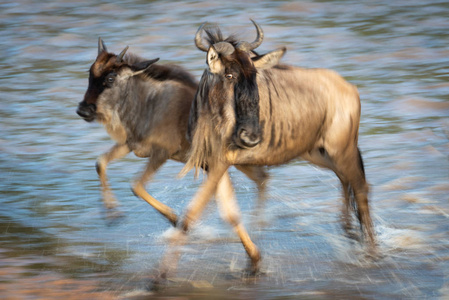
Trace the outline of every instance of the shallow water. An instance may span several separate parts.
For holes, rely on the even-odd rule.
[[[449,4],[444,1],[307,1],[206,1],[127,1],[119,3],[78,1],[36,2],[19,0],[1,2],[0,77],[0,201],[3,208],[0,214],[0,298],[126,298],[141,299],[183,296],[187,298],[284,299],[295,298],[318,299],[350,298],[369,299],[405,298],[449,298]],[[193,35],[203,21],[219,22],[225,33],[238,33],[244,39],[254,39],[254,30],[248,18],[254,18],[264,29],[265,40],[259,49],[261,53],[286,45],[288,50],[283,62],[308,67],[332,68],[359,87],[362,105],[359,143],[371,187],[370,202],[382,258],[374,261],[367,259],[360,244],[345,237],[339,224],[340,198],[339,182],[332,173],[298,161],[271,169],[263,227],[252,224],[257,191],[250,181],[234,170],[232,176],[244,221],[263,255],[262,275],[255,278],[241,277],[247,261],[244,250],[231,230],[219,217],[214,202],[209,205],[207,212],[193,231],[176,273],[165,290],[153,293],[147,290],[148,279],[164,253],[169,224],[149,206],[131,193],[130,184],[146,162],[133,156],[109,165],[109,179],[120,204],[121,218],[111,218],[102,206],[97,176],[94,166],[96,158],[113,144],[101,126],[84,122],[74,112],[87,87],[87,71],[96,56],[98,35],[104,39],[110,51],[119,52],[128,44],[131,51],[147,58],[161,57],[161,63],[180,63],[199,77],[205,66],[205,55],[193,46]],[[181,213],[199,186],[200,180],[194,181],[191,173],[183,179],[175,179],[183,165],[169,161],[147,187],[151,194]]]

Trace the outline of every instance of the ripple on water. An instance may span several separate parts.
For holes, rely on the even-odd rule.
[[[443,298],[449,296],[449,198],[449,86],[447,82],[449,7],[444,1],[308,1],[252,1],[224,3],[218,0],[169,2],[159,1],[94,2],[76,1],[38,2],[20,0],[0,4],[2,16],[0,107],[0,202],[4,208],[0,214],[1,241],[0,258],[0,297],[85,298],[128,298],[197,296],[248,299],[303,297],[308,298]],[[147,161],[132,156],[110,165],[108,172],[112,188],[120,202],[120,218],[111,219],[102,206],[95,164],[96,158],[114,144],[99,124],[88,124],[76,115],[75,110],[87,87],[87,71],[97,55],[97,39],[101,35],[110,51],[117,53],[129,44],[132,52],[147,58],[161,57],[161,63],[180,63],[199,78],[205,67],[205,54],[194,47],[193,36],[203,21],[218,22],[225,34],[236,32],[249,41],[256,35],[248,18],[259,21],[265,32],[264,42],[258,50],[261,54],[281,46],[288,47],[284,62],[307,67],[333,68],[358,87],[363,105],[359,141],[371,190],[370,203],[382,257],[377,262],[367,259],[361,244],[345,236],[340,223],[340,183],[333,173],[297,161],[270,170],[271,178],[262,223],[252,224],[256,203],[256,187],[236,171],[232,175],[244,222],[263,255],[262,276],[250,279],[242,275],[247,263],[245,252],[231,228],[220,220],[213,200],[186,247],[179,270],[166,294],[148,294],[145,286],[164,252],[170,226],[152,208],[131,193],[130,183]],[[175,179],[182,166],[168,162],[147,186],[151,194],[181,214],[201,183],[191,178]]]

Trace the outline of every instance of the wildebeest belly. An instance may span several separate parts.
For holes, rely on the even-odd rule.
[[[180,140],[178,136],[172,134],[171,139],[161,140],[154,136],[151,136],[147,139],[143,141],[128,141],[128,146],[133,151],[136,156],[141,157],[152,157],[156,156],[160,158],[173,159],[178,161],[185,162],[187,150],[189,145],[186,141]]]
[[[290,161],[299,157],[307,151],[304,147],[292,147],[290,148],[274,147],[266,149],[257,146],[255,149],[238,149],[228,150],[225,156],[228,163],[233,164],[243,164],[266,165],[278,165],[286,163]]]

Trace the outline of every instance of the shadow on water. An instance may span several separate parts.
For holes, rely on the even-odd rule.
[[[216,1],[178,1],[74,2],[69,1],[37,2],[21,0],[1,2],[0,79],[0,220],[0,297],[7,299],[177,299],[181,298],[204,299],[362,299],[449,298],[449,45],[449,4],[444,1],[307,1],[246,1],[241,3]],[[254,39],[254,32],[248,18],[254,18],[264,28],[265,38],[260,53],[285,45],[289,48],[283,61],[297,66],[333,68],[360,89],[362,112],[359,140],[371,189],[371,208],[382,256],[376,260],[368,259],[361,245],[344,235],[340,222],[340,189],[338,179],[331,173],[298,161],[271,169],[267,201],[261,224],[254,222],[256,187],[238,172],[231,172],[244,221],[263,255],[262,274],[253,278],[245,276],[246,256],[236,236],[219,218],[215,203],[211,203],[183,250],[178,272],[169,278],[167,287],[157,292],[148,290],[150,280],[163,254],[170,232],[168,222],[132,194],[129,183],[143,170],[145,160],[132,156],[110,165],[108,172],[112,188],[120,203],[115,219],[103,208],[94,164],[97,156],[113,144],[101,126],[84,122],[74,112],[87,87],[87,70],[96,56],[98,35],[105,39],[109,50],[118,52],[130,44],[130,51],[148,58],[161,57],[161,63],[180,63],[199,77],[204,69],[204,54],[194,47],[193,36],[203,21],[219,22],[226,34],[236,32],[244,39]],[[175,178],[183,166],[169,161],[148,185],[150,193],[181,214],[202,180],[193,181],[191,174],[182,179]]]

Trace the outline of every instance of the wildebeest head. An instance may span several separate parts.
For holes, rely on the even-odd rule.
[[[103,118],[97,110],[97,106],[100,95],[106,91],[118,86],[123,81],[130,77],[144,72],[150,65],[159,60],[159,58],[145,61],[130,65],[123,60],[125,54],[128,48],[128,46],[118,55],[108,52],[106,46],[100,37],[98,43],[98,55],[95,61],[90,68],[89,73],[89,81],[87,90],[84,96],[83,101],[79,103],[77,110],[77,114],[82,117],[85,121],[91,122],[96,119],[102,121]]]
[[[235,114],[235,128],[232,137],[233,143],[241,148],[252,148],[261,142],[262,132],[259,120],[259,91],[257,81],[257,70],[272,67],[276,65],[285,52],[285,48],[263,55],[259,55],[253,51],[263,42],[263,31],[257,23],[251,20],[256,28],[257,36],[253,42],[237,41],[233,36],[223,39],[220,28],[204,29],[205,22],[200,26],[195,37],[195,43],[198,48],[207,53],[207,60],[208,68],[204,74],[196,97],[205,97],[204,101],[217,105],[224,105],[224,102],[233,103]],[[201,34],[203,29],[207,35],[208,47],[203,44]]]

